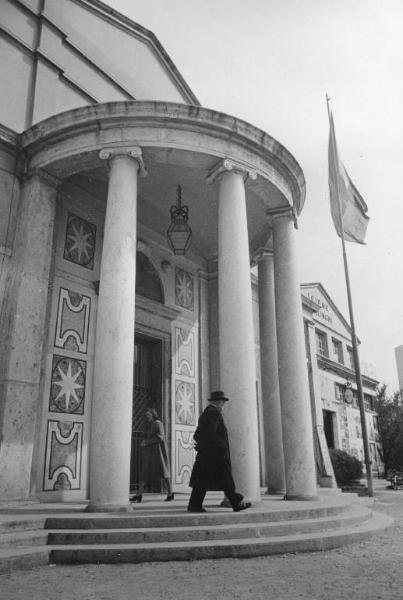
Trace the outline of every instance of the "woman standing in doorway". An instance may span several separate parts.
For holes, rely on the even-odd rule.
[[[164,429],[162,422],[159,419],[157,411],[152,408],[146,410],[145,417],[147,422],[146,437],[141,443],[140,493],[131,498],[132,502],[142,502],[142,492],[147,484],[151,487],[156,480],[163,479],[167,490],[167,496],[164,501],[172,501],[174,497],[171,486],[169,461],[165,442]]]

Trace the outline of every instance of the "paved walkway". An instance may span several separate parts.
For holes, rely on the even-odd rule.
[[[312,600],[393,600],[403,598],[403,490],[396,491],[388,490],[384,480],[376,480],[374,509],[392,515],[395,519],[395,526],[368,542],[356,544],[328,552],[296,555],[291,554],[250,559],[226,559],[185,562],[152,563],[128,565],[91,565],[58,567],[52,566],[0,576],[0,600],[210,600],[293,600],[297,599]]]

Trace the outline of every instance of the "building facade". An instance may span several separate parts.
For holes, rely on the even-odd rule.
[[[194,457],[192,435],[200,412],[212,389],[224,389],[231,401],[226,409],[235,479],[240,490],[251,501],[259,499],[262,478],[272,493],[285,493],[289,500],[316,498],[318,454],[312,421],[312,388],[306,367],[306,340],[295,248],[296,222],[305,202],[305,179],[294,156],[268,134],[234,117],[203,108],[153,34],[97,0],[6,0],[0,4],[1,99],[0,106],[0,493],[2,499],[38,498],[43,501],[89,500],[88,510],[131,510],[128,491],[139,483],[139,453],[146,407],[156,407],[164,422],[171,461],[173,490],[186,492]],[[178,232],[187,218],[192,231],[192,243],[185,253],[166,238],[177,209],[186,206]],[[258,265],[259,284],[252,290],[250,264]],[[322,475],[330,476],[326,451],[322,448]],[[253,293],[259,300],[259,314],[253,314]],[[313,315],[312,301],[306,301],[304,310]],[[265,463],[262,475],[259,458]]]

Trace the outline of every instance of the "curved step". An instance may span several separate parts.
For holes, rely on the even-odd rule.
[[[132,544],[99,544],[75,546],[52,546],[50,553],[50,560],[58,564],[91,563],[135,563],[155,561],[190,560],[213,558],[232,557],[242,558],[293,552],[310,552],[327,550],[358,541],[366,540],[379,531],[391,525],[393,521],[391,517],[378,513],[372,513],[371,518],[358,525],[343,527],[337,530],[323,531],[269,537],[213,540],[169,542],[160,543],[156,542]]]
[[[247,511],[235,513],[231,510],[212,505],[207,505],[208,512],[201,514],[186,513],[186,504],[178,503],[165,509],[142,506],[129,513],[106,513],[92,514],[84,513],[46,518],[45,529],[122,529],[139,527],[143,528],[193,526],[203,524],[212,526],[233,523],[276,522],[329,517],[341,514],[352,506],[349,499],[343,500],[337,497],[331,502],[323,502],[319,501],[307,504],[300,501],[298,507],[293,506],[289,508],[282,499],[275,502],[263,502]]]
[[[48,543],[52,545],[109,544],[130,544],[194,541],[268,537],[307,533],[315,531],[337,529],[361,523],[371,518],[371,511],[367,508],[359,505],[350,507],[349,511],[344,514],[333,517],[325,517],[284,521],[269,522],[264,520],[251,523],[232,523],[215,525],[201,524],[190,526],[138,527],[119,528],[81,529],[48,530]]]

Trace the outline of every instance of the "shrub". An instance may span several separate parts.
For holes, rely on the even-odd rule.
[[[334,449],[330,449],[329,451],[337,483],[340,486],[347,485],[354,480],[360,479],[363,475],[362,463],[355,457],[342,450]]]

